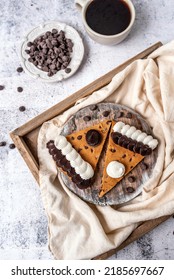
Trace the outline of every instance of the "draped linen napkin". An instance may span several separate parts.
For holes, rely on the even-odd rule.
[[[121,72],[114,76],[111,82],[106,86],[80,101],[74,106],[62,114],[50,121],[43,124],[40,131],[38,139],[38,146],[40,185],[41,194],[48,219],[49,247],[55,258],[63,260],[67,259],[71,260],[78,259],[90,259],[96,256],[120,245],[131,233],[136,228],[140,222],[166,215],[174,214],[174,105],[174,40],[153,52],[147,59],[141,60],[137,60],[128,66]],[[80,109],[88,105],[101,102],[111,102],[126,105],[142,115],[153,129],[153,133],[159,141],[159,149],[157,161],[153,171],[152,177],[146,183],[141,194],[132,200],[116,207],[108,206],[102,207],[85,202],[69,190],[57,175],[57,169],[53,161],[46,148],[46,142],[55,137],[61,130],[61,126],[75,113]]]

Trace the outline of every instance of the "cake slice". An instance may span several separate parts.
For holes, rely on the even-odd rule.
[[[67,139],[78,153],[80,154],[82,158],[90,164],[93,168],[95,170],[101,154],[105,142],[111,127],[111,121],[106,120],[95,125],[86,128],[82,130],[78,131],[66,136]]]
[[[137,129],[133,126],[127,125],[121,121],[117,123],[113,122],[112,123],[111,131],[109,135],[109,140],[106,153],[103,173],[101,191],[100,189],[99,197],[103,197],[106,193],[113,189],[123,178],[125,176],[139,163],[143,160],[144,156],[150,155],[153,149],[158,145],[158,141],[151,136]]]

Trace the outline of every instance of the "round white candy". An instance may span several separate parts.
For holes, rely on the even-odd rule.
[[[113,131],[115,132],[119,132],[120,133],[122,128],[124,128],[122,127],[126,125],[122,122],[117,122],[113,127]]]
[[[128,130],[129,130],[130,126],[131,125],[127,125],[123,126],[123,128],[121,130],[121,132],[124,136]]]
[[[110,176],[112,178],[119,178],[123,176],[125,172],[125,166],[121,163],[117,161],[113,161],[109,163],[107,167],[106,171],[109,177]]]

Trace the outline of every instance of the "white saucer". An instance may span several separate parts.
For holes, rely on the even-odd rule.
[[[21,62],[22,66],[24,69],[24,71],[34,78],[45,82],[58,82],[71,76],[76,72],[80,65],[82,61],[84,54],[84,46],[82,40],[80,36],[76,30],[70,26],[60,22],[53,21],[51,22],[43,23],[29,32],[24,39],[21,45],[20,55],[21,57]],[[51,77],[47,76],[47,72],[45,72],[39,69],[30,62],[28,61],[29,55],[24,51],[28,48],[27,44],[30,40],[31,42],[39,36],[45,33],[45,32],[50,31],[55,28],[60,32],[60,30],[64,31],[67,38],[72,40],[72,41],[74,45],[70,63],[67,68],[71,68],[71,72],[66,74],[65,70],[61,70]]]

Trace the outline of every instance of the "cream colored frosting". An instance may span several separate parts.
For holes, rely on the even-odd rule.
[[[117,122],[113,127],[113,131],[116,132],[122,133],[121,132],[121,130],[125,124],[122,122]]]
[[[125,135],[128,137],[130,137],[136,130],[137,129],[133,126],[131,126],[128,130]]]
[[[156,148],[158,144],[158,140],[154,139],[151,135],[147,135],[146,133],[141,131],[137,129],[133,126],[128,125],[122,122],[117,122],[114,126],[113,128],[114,132],[118,132],[124,135],[125,135],[130,138],[139,142],[141,142],[146,145],[148,145],[151,149],[155,149]]]
[[[70,165],[75,169],[75,172],[81,176],[81,178],[86,180],[92,178],[94,174],[94,171],[92,167],[88,162],[84,161],[80,154],[77,152],[67,140],[65,136],[59,135],[58,135],[55,140],[54,142],[57,149],[61,150],[62,154],[66,157],[66,159],[70,161]]]
[[[117,161],[113,161],[109,163],[106,169],[106,171],[109,177],[110,176],[112,178],[119,178],[123,176],[125,172],[125,166],[121,163]]]

